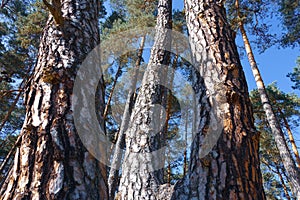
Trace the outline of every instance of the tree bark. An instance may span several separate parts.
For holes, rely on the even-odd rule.
[[[172,199],[176,200],[195,199],[265,199],[262,183],[262,177],[260,172],[258,151],[259,143],[259,134],[255,131],[253,115],[247,86],[235,43],[233,38],[233,34],[227,21],[223,1],[195,0],[185,0],[185,7],[187,23],[190,36],[190,42],[193,55],[195,61],[194,65],[200,73],[204,80],[198,80],[197,102],[201,102],[196,111],[197,115],[197,132],[192,145],[189,169],[186,177],[175,185]],[[217,140],[216,144],[212,146],[212,150],[207,152],[207,142]],[[222,128],[218,129],[219,124],[223,124]]]
[[[299,154],[296,143],[295,144],[295,140],[290,126],[289,125],[289,124],[282,110],[278,106],[278,111],[280,114],[282,118],[288,134],[289,138],[292,148],[294,155],[296,159],[296,161],[298,165],[298,169],[300,169],[300,159]]]
[[[136,102],[132,112],[128,129],[125,135],[126,148],[122,170],[122,176],[120,182],[119,193],[120,199],[128,200],[153,199],[160,199],[158,191],[159,185],[163,182],[160,179],[161,175],[155,169],[163,168],[163,163],[160,162],[160,153],[154,154],[160,149],[159,140],[160,124],[164,125],[165,119],[160,119],[161,109],[153,105],[161,103],[161,89],[159,86],[164,77],[161,77],[160,73],[162,68],[168,66],[171,54],[164,49],[170,49],[171,42],[170,33],[171,26],[172,4],[171,0],[159,0],[158,5],[158,12],[155,38],[153,47],[152,48],[148,66],[143,78],[142,85],[139,90]]]
[[[119,171],[121,164],[123,152],[123,150],[125,146],[125,131],[127,130],[130,118],[130,110],[132,97],[135,93],[137,81],[139,70],[142,60],[145,43],[146,36],[143,36],[141,40],[140,46],[138,52],[137,59],[135,65],[130,87],[126,101],[126,103],[118,135],[116,145],[114,152],[108,179],[109,193],[109,199],[113,200],[115,196],[116,189],[118,186],[119,175]]]
[[[266,89],[259,70],[248,38],[246,31],[244,27],[244,23],[241,18],[238,23],[242,36],[250,65],[255,79],[258,91],[259,92],[264,111],[265,111],[267,119],[271,129],[274,136],[275,142],[280,154],[283,164],[290,179],[292,186],[293,192],[298,199],[300,199],[300,171],[298,170],[289,150],[283,133],[279,122],[274,112],[267,94]],[[239,2],[240,1],[236,0],[236,6],[238,17],[241,17],[239,11]]]
[[[41,38],[38,57],[33,77],[26,89],[25,94],[26,115],[24,124],[21,133],[21,145],[16,150],[13,167],[10,172],[0,191],[1,200],[18,199],[90,199],[107,199],[107,190],[105,181],[106,171],[98,171],[98,162],[91,155],[83,145],[77,133],[74,123],[72,104],[72,97],[74,80],[78,69],[88,53],[99,44],[98,17],[98,0],[62,0],[59,9],[60,16],[50,16]],[[101,105],[104,104],[103,91],[101,90],[98,97]],[[54,17],[60,17],[59,21],[54,20]],[[104,83],[100,81],[100,85]]]

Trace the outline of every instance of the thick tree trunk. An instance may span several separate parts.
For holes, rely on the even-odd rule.
[[[130,120],[129,126],[126,132],[126,148],[122,170],[122,175],[120,183],[119,192],[120,199],[129,200],[137,200],[144,199],[148,200],[153,199],[159,199],[158,192],[159,185],[163,182],[160,179],[161,175],[154,170],[164,166],[159,157],[160,153],[156,150],[160,150],[159,139],[160,125],[163,125],[165,121],[164,119],[159,120],[160,116],[160,109],[153,105],[161,103],[161,90],[159,86],[164,77],[161,77],[161,69],[169,64],[170,53],[164,50],[166,49],[170,49],[171,42],[170,33],[171,26],[172,4],[170,0],[159,0],[158,7],[158,13],[154,45],[151,51],[149,64],[145,73]]]
[[[187,176],[180,182],[175,185],[174,191],[172,199],[176,200],[197,199],[257,199],[264,200],[265,197],[262,185],[262,179],[260,171],[258,152],[259,144],[259,136],[255,129],[253,115],[249,98],[247,86],[232,33],[226,19],[226,14],[222,1],[194,0],[185,0],[185,7],[187,23],[190,36],[190,42],[195,61],[194,66],[199,70],[204,82],[202,86],[198,87],[197,101],[202,103],[196,111],[198,116],[197,124],[198,128],[192,146],[191,159]],[[208,145],[212,145],[212,151],[207,151],[210,149]],[[216,144],[206,144],[216,141]],[[223,127],[219,129],[221,123]]]
[[[74,124],[71,98],[75,76],[78,69],[88,53],[99,43],[98,18],[98,0],[66,0],[60,1],[54,0],[52,5],[46,4],[52,14],[47,23],[42,35],[38,58],[33,77],[25,92],[26,118],[21,133],[21,145],[16,150],[14,165],[1,189],[0,195],[2,200],[15,199],[96,199],[107,199],[107,190],[105,181],[105,171],[98,172],[98,163],[84,147],[78,135]],[[103,106],[103,91],[100,91],[100,102]]]
[[[298,170],[289,150],[280,125],[278,119],[277,119],[272,107],[263,81],[254,56],[242,19],[239,22],[239,28],[241,32],[245,47],[249,62],[253,73],[260,96],[264,111],[265,111],[267,119],[271,129],[274,136],[275,142],[280,154],[283,164],[290,179],[291,185],[292,183],[292,188],[293,192],[298,199],[300,199],[300,171]],[[238,17],[240,17],[239,10],[239,1],[237,0],[236,3],[236,8],[238,13]]]

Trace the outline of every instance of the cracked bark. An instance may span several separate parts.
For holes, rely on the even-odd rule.
[[[226,15],[223,3],[222,1],[199,0],[185,0],[185,6],[187,23],[190,36],[190,43],[193,55],[195,61],[194,65],[199,71],[204,80],[197,80],[201,83],[197,96],[197,102],[201,102],[201,106],[196,110],[198,127],[195,138],[192,144],[190,165],[186,177],[175,185],[172,199],[181,200],[192,199],[190,200],[203,199],[265,199],[265,196],[262,185],[262,177],[260,172],[258,151],[259,141],[259,135],[255,130],[252,110],[249,98],[247,85],[231,30],[226,20]],[[201,148],[206,145],[203,141],[215,133],[208,131],[208,126],[213,120],[210,114],[211,112],[222,113],[222,121],[224,126],[218,139],[217,143],[209,153],[204,156],[201,152]]]
[[[16,150],[13,166],[0,191],[1,200],[21,199],[107,199],[107,190],[105,181],[106,171],[99,171],[98,163],[84,147],[76,131],[74,124],[72,112],[72,95],[75,76],[80,65],[86,56],[99,42],[99,32],[97,27],[98,13],[98,0],[62,0],[60,9],[63,19],[63,23],[57,24],[51,14],[42,34],[38,57],[34,72],[33,78],[28,85],[25,92],[26,115],[24,124],[22,128],[20,146]],[[99,91],[98,100],[103,107],[103,91]]]
[[[159,107],[155,107],[154,104],[161,104],[161,88],[159,86],[164,77],[161,76],[162,67],[168,66],[170,59],[170,53],[163,49],[170,49],[171,42],[170,33],[171,25],[172,3],[170,0],[159,0],[158,5],[158,13],[155,38],[153,47],[152,48],[148,66],[143,78],[142,85],[139,90],[139,92],[132,112],[128,129],[125,134],[126,147],[122,169],[122,175],[120,183],[118,198],[126,200],[153,199],[160,199],[158,191],[162,180],[160,180],[162,170],[153,170],[159,168],[159,166],[163,165],[156,156],[161,156],[161,153],[153,153],[160,149],[159,142],[159,133],[165,120],[160,118],[161,110]]]

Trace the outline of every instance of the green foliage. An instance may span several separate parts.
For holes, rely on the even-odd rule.
[[[300,101],[299,97],[295,94],[291,93],[292,94],[287,94],[281,91],[276,85],[276,83],[272,83],[266,87],[267,92],[272,106],[277,117],[282,121],[283,117],[284,117],[288,120],[288,122],[295,126],[296,126],[300,125],[298,123],[300,115]],[[251,99],[254,110],[255,119],[259,120],[265,124],[267,123],[263,109],[260,99],[259,94],[257,90],[253,90],[252,92],[251,90]],[[285,115],[283,116],[279,113],[280,109],[284,114]]]
[[[280,1],[280,6],[279,10],[282,16],[282,21],[286,31],[282,38],[282,44],[286,46],[288,45],[295,46],[299,46],[300,44],[300,4],[298,0],[284,0]]]
[[[294,71],[290,73],[286,76],[289,77],[294,84],[295,85],[291,87],[296,90],[300,90],[300,57],[298,57],[297,62],[297,66],[292,70]]]
[[[26,15],[21,15],[18,20],[17,23],[18,32],[17,33],[17,39],[21,41],[20,42],[21,47],[26,48],[37,48],[39,44],[39,38],[47,19],[48,13],[45,6],[42,2],[42,1],[38,0],[38,1],[32,3],[28,6],[27,7],[27,11]]]
[[[2,24],[1,33],[0,58],[0,71],[5,74],[11,79],[23,79],[27,77],[35,62],[39,40],[39,38],[42,28],[46,21],[46,12],[42,9],[42,5],[40,1],[34,2],[36,1],[25,2],[16,0],[18,1],[11,1],[5,8],[1,9],[0,14],[3,20],[1,23]]]
[[[142,29],[146,27],[154,27],[156,21],[154,13],[156,12],[156,6],[157,0],[126,0],[124,1],[111,1],[111,7],[115,9],[102,25],[102,35],[101,37],[105,40],[111,34],[117,33],[128,30],[133,29]]]
[[[0,97],[0,124],[4,123],[5,117],[8,113],[8,111],[17,97],[20,89],[18,86],[21,81],[27,79],[34,62],[35,61],[34,52],[37,51],[38,37],[33,38],[29,41],[34,45],[24,47],[21,45],[24,38],[29,37],[29,33],[26,37],[20,37],[20,33],[24,28],[25,25],[29,31],[31,28],[30,20],[23,21],[28,17],[31,18],[31,12],[25,10],[29,6],[28,2],[18,1],[11,1],[5,8],[0,10],[0,14],[2,18],[0,25],[1,29],[0,60]],[[8,135],[16,134],[20,130],[24,116],[24,108],[20,100],[19,101],[1,131],[1,138],[3,139]]]
[[[273,18],[274,6],[269,1],[255,0],[256,1],[248,0],[239,0],[239,10],[237,10],[235,2],[237,0],[230,0],[226,2],[227,14],[228,20],[230,24],[233,31],[238,32],[239,28],[238,22],[242,21],[247,31],[254,38],[251,42],[255,44],[258,49],[262,52],[277,42],[276,33],[271,33],[270,29],[272,25],[268,22]]]
[[[277,199],[284,195],[281,181],[278,177],[278,169],[284,172],[285,170],[283,165],[267,120],[261,102],[259,93],[256,89],[250,92],[250,96],[254,111],[255,123],[257,128],[261,135],[260,140],[260,154],[262,174],[263,174],[265,192],[269,199]],[[300,114],[300,100],[298,96],[294,94],[287,94],[283,92],[273,83],[266,88],[270,101],[275,113],[280,121],[284,128],[283,116],[289,123],[295,127],[298,127],[298,125]],[[285,184],[288,188],[288,181],[285,176]]]
[[[253,38],[252,43],[262,52],[263,52],[270,47],[275,44],[284,46],[285,47],[290,46],[294,47],[299,46],[300,42],[300,6],[299,1],[289,0],[283,0],[279,2],[274,0],[273,1],[255,0],[256,1],[248,0],[239,0],[239,13],[242,17],[237,17],[238,13],[235,4],[236,0],[228,0],[226,2],[227,16],[232,28],[236,32],[238,32],[238,22],[243,21],[248,33],[250,33]],[[274,23],[278,23],[275,28]]]
[[[177,10],[173,12],[172,22],[173,20],[172,30],[177,31],[181,33],[186,33],[187,31],[186,21],[185,16],[185,11],[184,11]]]

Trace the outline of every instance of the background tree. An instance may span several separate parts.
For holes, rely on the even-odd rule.
[[[256,90],[252,90],[250,94],[252,104],[253,104],[255,120],[256,126],[261,134],[261,140],[260,144],[261,148],[260,152],[263,176],[265,181],[264,183],[266,194],[275,198],[277,194],[279,196],[282,191],[286,191],[286,197],[293,196],[290,192],[289,181],[288,177],[285,177],[286,172],[282,163],[279,152],[275,144],[274,137],[271,133],[270,126],[263,111],[263,107],[260,100],[259,96],[259,92]],[[288,142],[289,140],[289,149],[294,155],[295,162],[299,160],[299,155],[292,131],[292,127],[298,127],[299,115],[299,97],[294,94],[287,94],[279,90],[277,86],[274,83],[266,87],[267,92],[273,107],[274,111],[281,123],[282,127],[285,127],[285,137]],[[280,176],[282,176],[282,181]],[[284,189],[286,186],[286,190]]]
[[[294,69],[293,72],[292,72],[287,75],[291,80],[294,84],[295,85],[291,87],[296,90],[300,90],[300,57],[298,57],[298,59],[296,63],[297,63],[297,65]]]
[[[282,37],[282,44],[286,46],[291,45],[295,47],[300,45],[300,33],[299,35],[300,29],[300,5],[299,1],[285,0],[286,1],[281,1],[279,4],[279,10],[281,14],[284,27],[285,27],[285,32]]]

